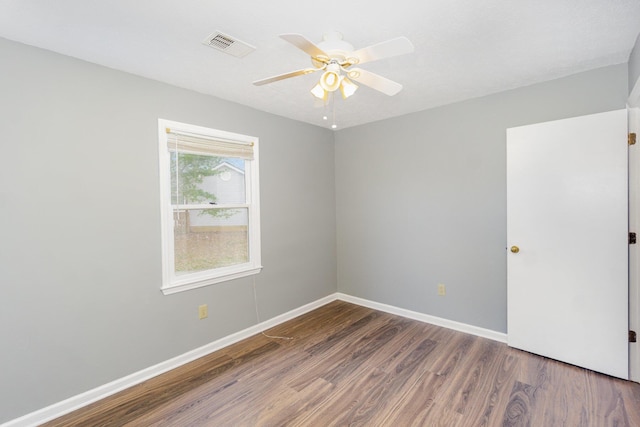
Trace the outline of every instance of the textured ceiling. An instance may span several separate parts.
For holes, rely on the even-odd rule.
[[[251,84],[255,80],[311,66],[307,55],[277,36],[282,33],[299,33],[318,44],[326,31],[338,31],[357,49],[400,36],[407,36],[415,46],[415,53],[365,64],[360,67],[401,83],[404,87],[400,94],[390,97],[363,86],[349,100],[335,99],[335,117],[338,128],[344,128],[518,87],[608,65],[626,62],[640,29],[640,0],[442,0],[348,1],[254,0],[227,2],[212,0],[0,0],[0,36],[114,68],[212,95],[279,115],[325,127],[331,124],[322,120],[324,106],[310,95],[309,90],[319,78],[319,72],[258,87]],[[200,43],[217,29],[258,48],[244,58],[235,58]]]

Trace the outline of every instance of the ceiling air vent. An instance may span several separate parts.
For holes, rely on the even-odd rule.
[[[204,44],[221,51],[236,57],[243,57],[256,49],[255,47],[234,38],[233,37],[218,31],[216,31],[205,39],[202,44]]]

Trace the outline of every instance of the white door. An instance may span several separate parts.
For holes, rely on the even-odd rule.
[[[628,378],[628,269],[627,116],[626,110],[610,112],[508,129],[507,134],[507,190],[508,344],[513,347],[621,378]]]

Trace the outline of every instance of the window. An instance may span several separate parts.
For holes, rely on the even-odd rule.
[[[261,270],[258,165],[258,138],[160,119],[159,124],[162,240],[163,262],[163,280],[162,291],[167,294],[204,286],[257,273]]]

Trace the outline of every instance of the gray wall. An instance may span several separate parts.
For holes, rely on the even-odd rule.
[[[150,366],[256,324],[252,282],[255,277],[261,321],[336,292],[334,149],[332,132],[210,97],[9,41],[0,38],[0,127],[2,131],[2,166],[0,172],[0,423],[62,400]],[[161,272],[157,118],[165,118],[260,137],[263,273],[252,277],[167,296],[161,294]],[[197,306],[209,304],[209,319],[198,321]]]
[[[628,65],[628,88],[630,94],[640,76],[640,34],[639,34],[631,53],[629,58]]]
[[[502,332],[506,332],[506,128],[522,125],[623,108],[627,97],[627,64],[620,64],[552,81],[336,132],[336,192],[338,251],[338,287],[341,292],[382,303]],[[447,285],[447,297],[436,296],[438,282]]]

